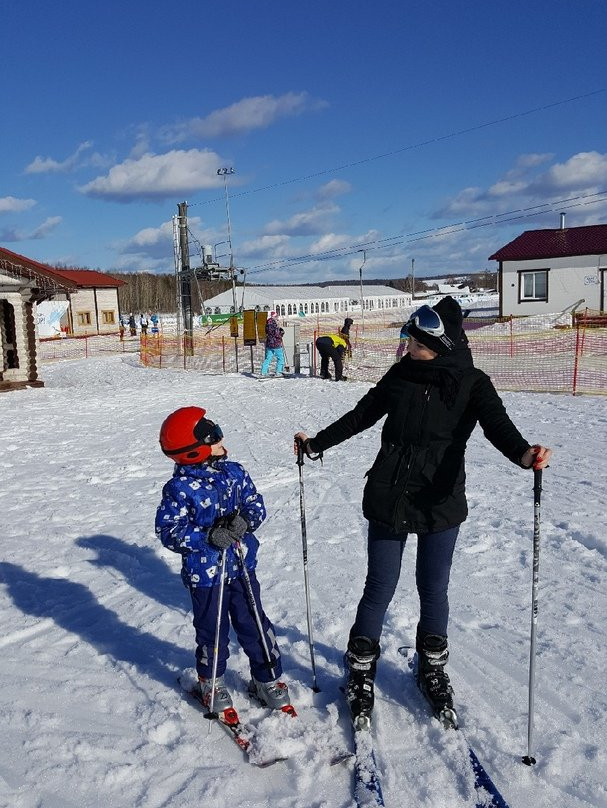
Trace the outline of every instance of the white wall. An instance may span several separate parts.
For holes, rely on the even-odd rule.
[[[585,299],[584,307],[600,309],[600,269],[607,267],[607,255],[571,257],[502,262],[502,284],[501,311],[502,315],[527,315],[559,312],[572,305],[581,298]],[[548,269],[548,301],[519,301],[519,272],[541,270]]]

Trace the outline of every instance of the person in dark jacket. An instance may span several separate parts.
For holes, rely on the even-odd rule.
[[[343,358],[348,349],[349,343],[349,337],[341,331],[338,333],[328,333],[320,335],[316,340],[315,345],[321,356],[320,371],[320,377],[323,379],[331,379],[331,375],[329,371],[329,359],[333,361],[335,372],[335,381],[346,381],[347,377],[343,375]]]
[[[387,415],[382,431],[380,451],[368,472],[363,497],[363,513],[369,522],[367,579],[349,638],[346,660],[349,672],[346,695],[353,714],[370,713],[373,706],[373,683],[384,617],[399,580],[402,554],[409,533],[417,533],[416,581],[420,602],[420,614],[417,628],[418,682],[438,715],[453,715],[453,693],[445,667],[447,660],[448,586],[451,563],[459,528],[467,516],[464,456],[468,439],[478,422],[489,440],[509,461],[523,468],[545,468],[552,450],[540,445],[531,446],[511,421],[488,375],[475,367],[462,325],[462,311],[457,301],[447,296],[433,307],[421,306],[406,323],[409,338],[408,353],[346,414],[311,438],[301,431],[296,436],[310,456],[324,451],[367,429]]]

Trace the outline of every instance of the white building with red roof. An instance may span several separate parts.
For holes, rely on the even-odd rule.
[[[560,312],[570,307],[587,308],[604,312],[607,307],[607,224],[565,228],[565,216],[561,213],[561,227],[557,229],[547,229],[527,231],[491,255],[490,259],[499,261],[498,276],[500,299],[500,315],[527,315]]]

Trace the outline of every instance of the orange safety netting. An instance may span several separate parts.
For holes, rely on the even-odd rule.
[[[464,325],[476,366],[489,374],[498,390],[580,393],[607,395],[607,314],[599,312],[583,312],[566,322],[539,316],[520,318],[466,318]],[[108,352],[139,351],[143,365],[160,368],[178,368],[209,373],[259,372],[264,355],[263,343],[245,347],[241,338],[230,337],[229,326],[225,325],[206,332],[202,329],[195,331],[193,340],[165,333],[121,340],[115,335],[42,341],[39,346],[39,357],[44,360],[85,357]],[[351,330],[352,357],[345,359],[346,375],[353,380],[376,382],[397,359],[400,328],[408,313],[393,310],[374,315],[358,318]],[[314,343],[318,335],[337,331],[343,322],[343,316],[323,315],[299,320],[301,373],[315,373],[318,361]]]

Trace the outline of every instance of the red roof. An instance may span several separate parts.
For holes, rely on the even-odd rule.
[[[95,270],[50,268],[51,272],[59,277],[64,278],[73,282],[79,287],[118,287],[124,285],[125,281],[113,277],[107,274]]]
[[[490,256],[489,260],[507,261],[564,257],[582,255],[607,254],[607,224],[596,225],[568,228],[533,230],[525,232]]]
[[[95,270],[67,269],[59,269],[47,265],[0,247],[0,259],[4,258],[11,263],[33,271],[43,276],[51,278],[59,282],[63,281],[65,287],[118,287],[124,285],[125,281],[113,277],[104,273]]]

